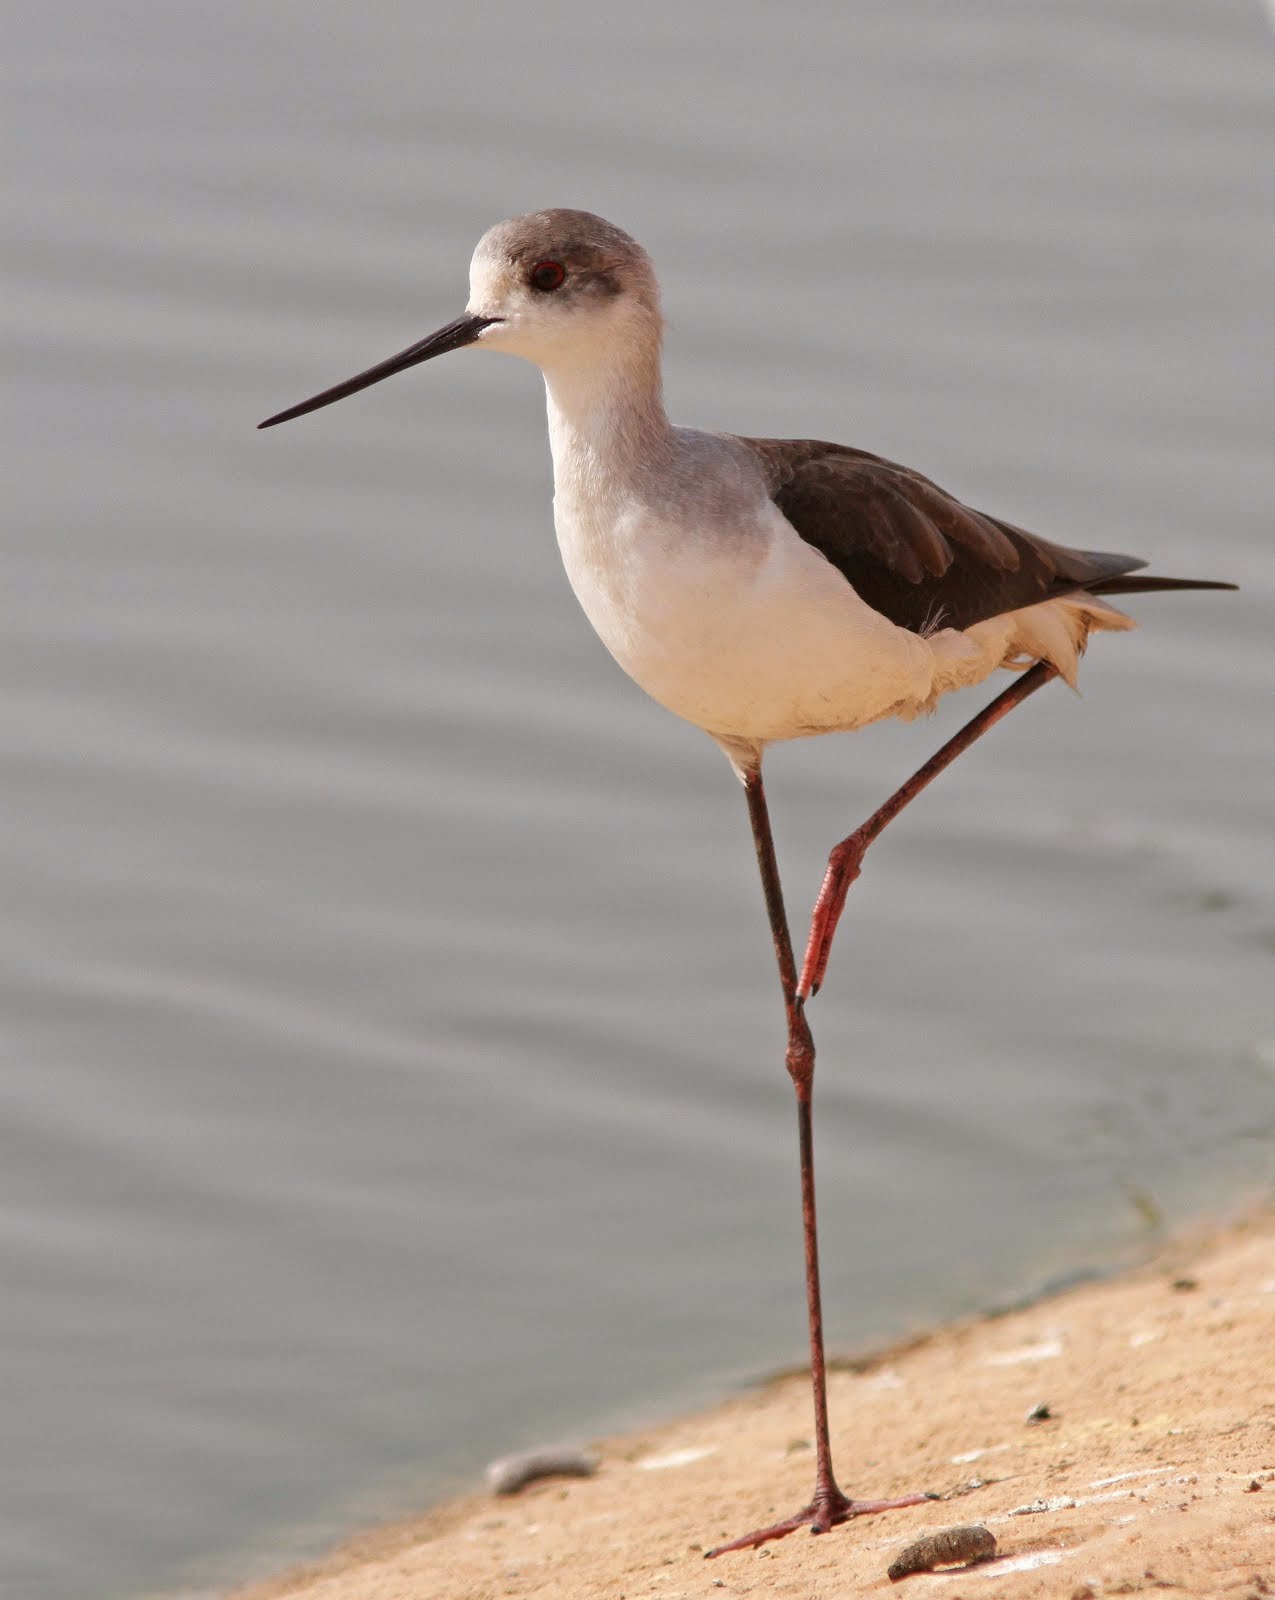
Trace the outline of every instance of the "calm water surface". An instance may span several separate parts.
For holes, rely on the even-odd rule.
[[[836,1346],[885,1336],[1129,1251],[1143,1190],[1173,1219],[1267,1178],[1275,1106],[1271,718],[1272,35],[1257,3],[835,3],[607,6],[39,4],[9,6],[11,483],[6,540],[0,1181],[5,1409],[0,1518],[4,1594],[66,1600],[212,1585],[317,1547],[356,1520],[421,1504],[505,1449],[650,1418],[803,1352],[795,1159],[771,956],[738,788],[716,749],[633,690],[578,615],[554,550],[539,380],[520,364],[458,356],[272,435],[256,420],[402,346],[460,311],[471,244],[492,220],[547,203],[590,206],[629,226],[657,255],[667,291],[671,411],[701,425],[845,439],[914,463],[977,503],[1066,541],[1142,552],[1164,571],[1239,579],[1243,595],[1136,600],[1141,634],[1096,641],[1079,698],[1051,689],[954,772],[876,849],[816,1009],[829,1325]],[[923,725],[775,751],[769,783],[793,911],[809,906],[826,850],[978,703],[971,698]]]

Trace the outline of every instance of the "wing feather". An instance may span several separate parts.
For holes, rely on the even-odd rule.
[[[762,465],[774,502],[802,539],[814,547],[851,583],[860,597],[900,627],[924,634],[939,626],[967,628],[976,622],[1128,574],[1146,564],[1125,554],[1071,550],[972,509],[917,472],[864,451],[813,440],[765,440],[744,438],[740,441]]]

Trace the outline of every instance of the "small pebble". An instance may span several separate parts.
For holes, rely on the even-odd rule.
[[[1024,1420],[1027,1425],[1033,1425],[1052,1419],[1052,1412],[1050,1406],[1043,1401],[1036,1404],[1026,1415]]]
[[[559,1448],[548,1449],[541,1448],[506,1457],[490,1463],[486,1469],[485,1478],[489,1490],[495,1495],[512,1495],[531,1482],[548,1477],[587,1477],[597,1471],[598,1458],[586,1450]]]
[[[887,1577],[894,1583],[911,1574],[932,1571],[941,1566],[970,1565],[986,1561],[995,1556],[997,1549],[995,1536],[983,1525],[968,1525],[942,1529],[918,1539],[901,1551],[887,1569]]]
[[[981,1477],[974,1477],[948,1490],[940,1497],[944,1500],[949,1500],[967,1495],[988,1486],[989,1483],[997,1480],[987,1480]]]
[[[1047,1499],[1043,1498],[1010,1510],[1009,1515],[1023,1515],[1043,1513],[1075,1508],[1078,1502],[1073,1498],[1065,1496],[1055,1496]]]

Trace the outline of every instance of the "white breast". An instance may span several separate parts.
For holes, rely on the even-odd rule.
[[[930,698],[935,663],[925,641],[894,626],[862,602],[839,572],[800,539],[773,505],[758,505],[753,525],[705,531],[666,521],[635,499],[610,501],[566,496],[560,490],[555,502],[555,522],[560,549],[572,588],[604,644],[627,673],[659,703],[713,735],[759,743],[860,726],[885,715],[917,709]]]

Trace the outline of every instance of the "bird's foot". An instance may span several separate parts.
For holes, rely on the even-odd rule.
[[[784,1537],[800,1528],[808,1526],[813,1534],[825,1533],[835,1526],[853,1518],[925,1503],[937,1497],[927,1493],[917,1493],[892,1499],[862,1500],[847,1497],[834,1485],[829,1492],[816,1493],[816,1498],[792,1517],[713,1548],[704,1553],[707,1559],[732,1551],[759,1547],[763,1544]]]
[[[818,993],[824,981],[834,935],[845,905],[849,889],[860,875],[863,858],[871,841],[863,828],[836,845],[832,851],[812,917],[807,946],[796,992],[803,1003]]]

